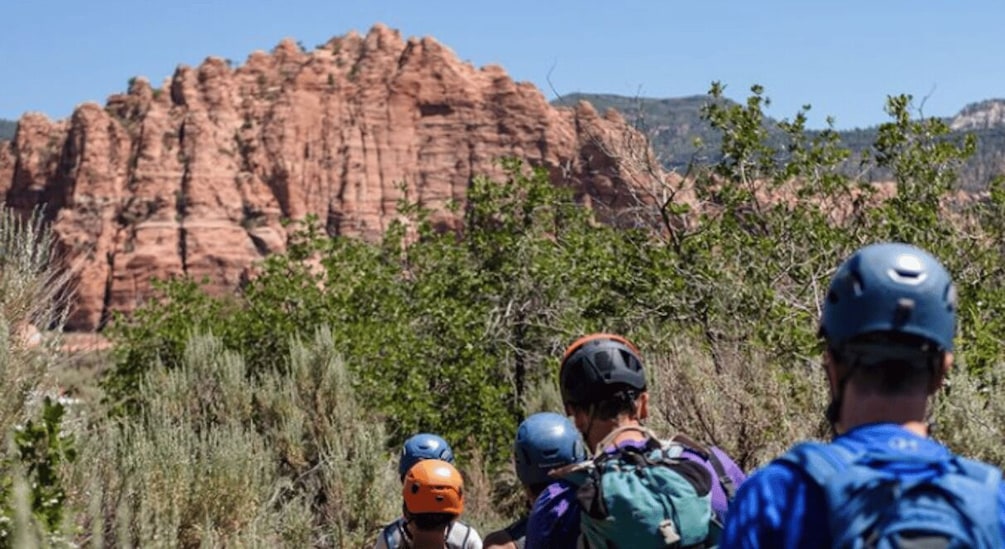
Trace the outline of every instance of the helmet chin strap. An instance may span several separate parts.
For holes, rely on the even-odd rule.
[[[856,359],[852,364],[844,375],[838,378],[836,393],[832,395],[829,403],[825,411],[825,416],[830,426],[832,438],[836,437],[840,434],[837,429],[837,425],[840,419],[840,415],[844,392],[847,384],[860,364]]]
[[[592,429],[596,415],[596,403],[590,403],[588,411],[588,423],[585,431],[581,431],[584,442],[586,442],[588,451],[591,449],[590,446],[589,434]]]
[[[834,396],[825,411],[825,416],[831,429],[831,434],[832,438],[836,438],[840,434],[837,430],[837,423],[839,419],[841,401],[840,397]]]

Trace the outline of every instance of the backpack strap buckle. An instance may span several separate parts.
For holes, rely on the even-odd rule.
[[[667,547],[675,547],[680,543],[682,538],[678,532],[676,527],[672,520],[666,519],[659,524],[659,531],[663,537],[664,543]]]

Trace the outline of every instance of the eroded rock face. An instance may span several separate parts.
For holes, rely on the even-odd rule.
[[[572,185],[594,201],[615,207],[630,200],[628,189],[646,187],[647,169],[627,168],[614,153],[626,138],[636,142],[638,136],[616,114],[600,115],[586,103],[571,109],[553,108],[532,84],[515,82],[497,65],[478,69],[458,60],[454,53],[431,38],[403,40],[397,32],[377,25],[365,36],[350,33],[308,53],[291,41],[281,42],[271,54],[255,51],[239,69],[211,56],[197,68],[182,66],[157,90],[142,78],[134,79],[127,93],[110,97],[106,106],[82,104],[68,121],[54,122],[33,113],[22,118],[14,141],[0,152],[0,186],[9,205],[24,211],[44,204],[69,264],[77,271],[77,304],[68,327],[83,330],[97,329],[112,311],[129,311],[149,294],[151,278],[183,274],[209,278],[215,291],[232,291],[250,265],[268,253],[284,250],[287,235],[279,220],[317,214],[331,234],[377,238],[393,218],[402,192],[434,209],[452,199],[462,200],[474,174],[498,175],[498,158],[511,155],[548,168],[557,184]]]

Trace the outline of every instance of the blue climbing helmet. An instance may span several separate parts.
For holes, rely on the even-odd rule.
[[[831,282],[823,307],[820,330],[821,335],[832,349],[840,349],[849,341],[859,336],[877,332],[898,333],[919,337],[936,344],[939,351],[952,351],[955,332],[957,299],[954,285],[946,268],[928,252],[911,245],[900,243],[879,243],[866,246],[858,250],[839,267]]]
[[[514,446],[514,458],[517,475],[521,483],[527,486],[546,484],[553,480],[547,474],[553,469],[572,463],[584,461],[588,457],[580,434],[568,418],[559,414],[550,412],[532,414],[519,425]]]
[[[412,466],[425,459],[438,459],[453,464],[454,460],[454,455],[450,446],[444,439],[437,435],[429,433],[419,433],[406,440],[403,446],[399,461],[399,474],[402,480]]]

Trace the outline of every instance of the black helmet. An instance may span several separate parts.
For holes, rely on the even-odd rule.
[[[585,336],[572,343],[564,353],[560,368],[560,385],[563,404],[584,405],[601,401],[627,389],[641,392],[646,390],[646,380],[639,351],[631,342],[621,336],[604,333],[598,333]]]

